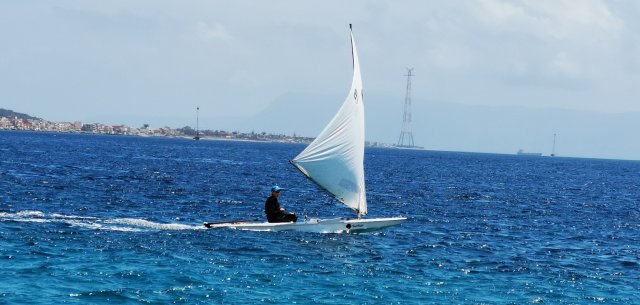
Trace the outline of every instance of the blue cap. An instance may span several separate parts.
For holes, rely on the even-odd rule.
[[[280,186],[274,185],[273,187],[272,185],[271,191],[274,192],[278,192],[284,189],[279,187]]]

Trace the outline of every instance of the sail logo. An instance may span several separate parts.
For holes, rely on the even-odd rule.
[[[354,98],[356,105],[358,102],[358,90],[356,89],[354,89]]]

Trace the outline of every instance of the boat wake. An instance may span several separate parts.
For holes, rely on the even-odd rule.
[[[0,222],[20,222],[43,223],[57,223],[75,227],[99,230],[130,232],[141,232],[171,230],[201,230],[205,228],[201,225],[192,225],[176,223],[159,223],[143,219],[131,218],[103,218],[86,216],[64,215],[54,213],[52,214],[46,214],[40,211],[27,210],[13,213],[0,212]]]

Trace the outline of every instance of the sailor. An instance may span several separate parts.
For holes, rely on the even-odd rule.
[[[266,200],[265,205],[265,211],[267,218],[268,222],[272,223],[279,222],[297,222],[297,216],[292,213],[285,213],[285,209],[281,207],[279,203],[279,199],[280,193],[283,189],[276,185],[271,188],[271,196]]]

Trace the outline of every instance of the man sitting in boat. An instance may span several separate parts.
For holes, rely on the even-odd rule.
[[[271,188],[271,196],[266,200],[265,205],[265,214],[266,212],[268,222],[272,223],[281,222],[297,222],[297,216],[292,213],[285,213],[285,209],[280,207],[279,200],[280,193],[283,189],[276,185]]]

